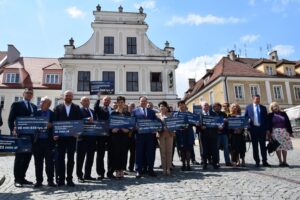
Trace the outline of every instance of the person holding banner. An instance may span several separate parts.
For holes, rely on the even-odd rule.
[[[172,160],[172,154],[173,144],[174,132],[169,131],[167,126],[166,125],[165,119],[171,117],[171,113],[168,112],[168,105],[166,101],[161,101],[158,105],[160,112],[156,114],[157,118],[161,120],[163,126],[162,131],[158,132],[157,135],[158,140],[160,149],[161,156],[161,160],[163,172],[163,174],[168,176],[171,174]]]
[[[128,140],[129,128],[112,128],[110,131],[111,135],[112,149],[112,168],[116,170],[116,177],[119,178],[124,178],[124,170],[126,170],[127,157],[128,145]],[[125,116],[130,117],[131,115],[129,112],[124,110],[125,101],[125,97],[121,96],[117,96],[117,107],[113,112],[112,110],[111,116]]]
[[[15,102],[11,105],[11,107],[8,119],[8,125],[11,132],[11,135],[19,137],[25,137],[31,140],[32,141],[33,140],[33,136],[24,136],[23,134],[19,134],[17,135],[16,131],[16,127],[15,125],[17,117],[24,117],[35,116],[35,115],[37,111],[37,106],[30,102],[33,97],[33,89],[29,88],[25,88],[24,92],[23,93],[23,98],[25,98],[21,101]],[[32,182],[25,179],[26,173],[27,170],[31,159],[32,153],[30,152],[19,152],[15,154],[14,170],[15,186],[18,187],[23,187],[23,184],[29,184],[29,185],[33,184]]]
[[[271,133],[269,137],[271,137],[276,140],[280,143],[280,146],[276,149],[276,153],[279,160],[279,167],[289,167],[286,160],[287,158],[287,152],[288,150],[292,150],[293,148],[292,142],[290,137],[293,137],[293,132],[290,121],[286,113],[280,110],[280,108],[277,102],[272,102],[269,107],[270,114],[269,112],[268,117],[268,129],[270,133]]]
[[[84,180],[96,180],[96,178],[91,177],[91,171],[94,160],[94,155],[96,148],[96,141],[95,136],[85,135],[81,136],[78,136],[77,141],[77,145],[76,154],[77,152],[76,161],[76,172],[78,179],[79,182],[84,182]],[[92,123],[95,118],[96,120],[96,116],[93,110],[89,108],[90,104],[90,100],[87,96],[83,96],[85,97],[82,97],[80,102],[82,106],[80,109],[81,111],[82,117],[86,124],[87,123]],[[82,171],[84,161],[85,160],[85,164],[84,177]]]
[[[145,167],[147,171],[149,176],[155,177],[157,176],[153,170],[154,166],[155,157],[156,143],[156,131],[154,132],[142,133],[138,130],[137,134],[135,135],[136,141],[136,178],[141,178],[143,167]],[[147,101],[148,103],[147,97],[143,96],[142,95],[139,99],[140,103],[140,106],[133,111],[132,116],[134,116],[137,120],[140,119],[144,119],[157,120],[155,113],[152,109],[148,108],[147,107]],[[144,165],[144,161],[146,162]]]
[[[51,99],[46,96],[42,98],[41,97],[40,106],[41,110],[38,110],[36,116],[39,117],[46,117],[48,120],[47,130],[40,132],[36,135],[36,138],[33,144],[33,153],[35,162],[35,166],[36,182],[34,186],[36,188],[38,188],[42,186],[43,178],[43,164],[45,159],[46,169],[45,167],[47,176],[48,186],[53,187],[57,186],[54,183],[54,157],[53,152],[54,146],[53,133],[53,129],[52,124],[54,117],[54,112],[49,109],[51,105]]]
[[[267,111],[266,107],[260,104],[260,96],[255,94],[252,98],[253,103],[248,105],[247,106],[245,110],[245,117],[250,120],[249,121],[249,131],[250,131],[253,150],[253,157],[256,163],[256,167],[260,167],[260,161],[258,147],[258,143],[260,146],[260,148],[263,165],[265,167],[271,167],[271,165],[267,162],[267,158],[266,137],[268,129],[267,112]]]
[[[73,181],[74,158],[76,146],[76,138],[73,134],[68,136],[54,136],[54,138],[57,142],[58,158],[58,181],[57,186],[65,186],[65,156],[67,152],[67,178],[66,176],[67,186],[74,187],[75,185]],[[81,120],[82,118],[80,107],[72,102],[73,100],[73,92],[69,90],[64,92],[64,103],[57,105],[54,109],[54,116],[55,121],[66,121]]]
[[[218,148],[217,144],[218,138],[218,134],[219,130],[222,130],[222,127],[218,126],[214,120],[213,125],[212,125],[205,122],[206,116],[209,117],[213,117],[213,119],[217,117],[216,113],[211,110],[210,109],[209,105],[207,102],[203,102],[202,105],[202,110],[203,108],[202,115],[202,124],[200,129],[201,131],[201,138],[203,149],[203,170],[207,170],[207,162],[211,157],[214,170],[219,168],[218,161]]]
[[[232,164],[234,167],[239,166],[245,167],[245,160],[246,146],[246,142],[244,132],[244,128],[242,125],[242,127],[231,129],[229,129],[230,138],[231,150],[231,154]],[[231,118],[233,117],[237,117],[241,116],[241,110],[240,106],[236,103],[232,103],[230,109],[230,113],[229,117]],[[240,160],[241,158],[242,162],[241,164]]]
[[[105,172],[104,163],[105,150],[107,149],[107,177],[110,178],[115,178],[114,174],[113,176],[114,170],[112,167],[112,163],[111,142],[111,138],[108,134],[105,136],[97,136],[96,141],[97,139],[97,143],[96,149],[97,153],[96,162],[96,170],[99,177],[96,179],[101,180],[105,177],[104,176]],[[111,97],[107,96],[102,97],[103,105],[104,106],[100,106],[100,99],[97,100],[94,106],[94,111],[98,120],[101,120],[108,121],[111,113],[113,109],[110,106],[111,101]]]
[[[184,170],[190,171],[191,169],[190,165],[191,153],[194,143],[194,132],[191,124],[188,124],[188,123],[187,115],[184,119],[186,126],[176,130],[176,135],[177,147],[179,150],[182,163],[181,171],[186,171]],[[182,112],[183,113],[188,112],[187,107],[184,100],[182,100],[177,103],[179,110],[178,112],[174,112],[173,116],[176,117]]]

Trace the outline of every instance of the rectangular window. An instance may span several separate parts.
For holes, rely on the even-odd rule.
[[[137,50],[136,37],[127,37],[127,54],[136,54],[137,52]]]
[[[292,68],[288,67],[286,67],[286,75],[291,76],[293,75],[292,70]]]
[[[155,92],[162,91],[162,86],[161,73],[159,72],[151,72],[150,76],[151,84],[151,91]]]
[[[267,66],[266,69],[267,74],[269,75],[273,75],[273,68],[269,66]]]
[[[235,99],[238,99],[239,100],[244,98],[243,89],[243,85],[235,85],[234,87],[235,95]]]
[[[280,85],[274,85],[273,87],[274,95],[274,99],[283,99],[283,97],[282,86]]]
[[[58,84],[59,82],[59,75],[57,74],[47,74],[46,77],[45,83],[48,84]]]
[[[250,94],[252,98],[254,95],[260,95],[259,85],[250,85]]]
[[[104,37],[104,54],[114,54],[114,37]]]
[[[296,100],[300,100],[300,86],[295,86],[297,87],[294,87],[295,98]]]
[[[90,83],[90,72],[88,71],[78,71],[78,80],[77,91],[89,91]]]
[[[209,92],[210,104],[214,104],[214,95],[213,91],[211,91]]]
[[[23,99],[23,97],[21,96],[15,96],[14,101],[15,102],[22,101]]]
[[[139,90],[138,79],[138,72],[127,72],[126,75],[126,85],[127,91],[137,91]]]
[[[0,107],[1,109],[4,108],[5,96],[0,96]]]
[[[102,80],[105,81],[109,81],[113,82],[113,83],[115,87],[115,72],[113,71],[103,71],[102,74]]]
[[[20,79],[20,75],[17,73],[7,73],[6,76],[6,83],[19,83]]]

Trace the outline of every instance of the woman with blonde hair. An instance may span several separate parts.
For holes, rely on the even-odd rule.
[[[293,149],[292,142],[290,137],[293,137],[293,133],[291,125],[288,117],[286,113],[280,110],[280,108],[277,102],[272,102],[269,107],[270,112],[268,115],[268,130],[271,134],[271,137],[275,140],[277,140],[280,144],[276,151],[277,156],[279,160],[279,166],[282,167],[289,167],[289,166],[286,161],[287,155],[287,151]]]

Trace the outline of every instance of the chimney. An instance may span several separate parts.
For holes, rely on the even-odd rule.
[[[190,78],[188,79],[189,83],[189,89],[193,87],[194,87],[195,83],[196,83],[195,78]]]
[[[276,50],[275,50],[269,53],[269,59],[271,59],[273,61],[278,61],[278,55]]]
[[[230,60],[235,61],[237,57],[237,55],[236,55],[234,50],[232,50],[228,53],[228,58],[229,56]]]
[[[12,63],[19,59],[20,57],[20,52],[16,49],[14,45],[9,44],[8,46],[7,57],[7,61],[8,63]]]

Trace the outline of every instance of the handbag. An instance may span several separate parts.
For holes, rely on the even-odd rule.
[[[269,142],[267,146],[268,153],[270,154],[277,150],[277,149],[280,145],[280,143],[276,140],[272,138],[271,139]]]

